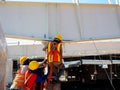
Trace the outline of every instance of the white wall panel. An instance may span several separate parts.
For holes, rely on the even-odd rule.
[[[59,24],[60,22],[60,28],[59,28],[61,32],[62,33],[64,38],[68,40],[80,40],[80,35],[79,30],[78,26],[79,28],[78,24],[80,24],[76,21],[79,21],[76,19],[79,19],[75,16],[77,16],[76,13],[76,6],[71,4],[69,5],[60,5],[60,12],[59,10],[60,14],[60,19]]]
[[[36,6],[21,6],[17,5],[19,6],[1,6],[0,11],[0,19],[4,29],[5,33],[11,35],[25,36],[28,37],[38,37],[43,38],[43,37],[47,30],[45,30],[46,24],[45,17],[46,19],[45,13],[46,15],[45,10],[45,6],[38,7]]]
[[[4,3],[0,3],[0,21],[2,24],[4,31],[6,35],[12,35],[29,37],[45,39],[52,39],[56,33],[60,33],[63,36],[64,40],[81,40],[93,38],[110,38],[119,37],[120,35],[120,13],[119,6],[115,5],[110,5],[86,4],[81,4],[78,6],[74,4],[70,3],[27,3],[23,2],[19,3],[13,2],[8,2]]]
[[[82,12],[83,22],[82,21],[84,29],[83,38],[104,38],[109,37],[107,38],[112,37],[119,37],[120,33],[119,27],[118,18],[120,18],[120,17],[117,17],[116,12],[117,14],[116,9],[114,6],[109,6],[105,5],[107,6],[97,6],[89,7],[91,6],[86,7],[82,7],[81,12]]]

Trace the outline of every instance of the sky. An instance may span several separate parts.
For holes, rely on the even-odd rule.
[[[72,0],[5,0],[8,1],[21,1],[30,2],[28,1],[33,2],[58,2],[71,3],[74,1]],[[101,4],[99,3],[104,4],[108,4],[108,1],[111,1],[109,0],[79,0],[80,3],[97,3]],[[111,0],[113,4],[115,4],[116,1],[119,1],[117,0]]]

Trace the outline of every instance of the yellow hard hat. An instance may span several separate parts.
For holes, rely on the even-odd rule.
[[[31,70],[35,70],[39,67],[39,63],[36,61],[31,61],[29,64],[28,68]]]
[[[53,38],[56,38],[62,41],[62,36],[59,34],[55,34],[57,35]]]
[[[24,64],[24,62],[29,58],[26,56],[22,56],[20,59],[20,64]]]

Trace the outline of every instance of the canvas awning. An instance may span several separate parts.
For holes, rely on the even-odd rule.
[[[96,60],[90,59],[82,59],[82,64],[97,65],[104,65],[108,64],[106,65],[115,64],[120,64],[120,60],[98,60],[94,59]]]
[[[94,40],[78,41],[65,42],[63,46],[63,50],[64,56],[72,56],[70,57],[74,56],[72,57],[81,56],[87,56],[102,55],[116,54],[120,54],[120,38],[117,38],[113,39],[108,39]]]

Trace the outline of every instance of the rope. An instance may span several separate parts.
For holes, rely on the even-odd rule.
[[[52,79],[53,67],[53,63],[51,63],[49,64],[50,70],[48,77],[48,80],[46,85],[44,85],[44,89],[45,87],[47,89],[50,83],[51,77]]]
[[[57,84],[53,84],[52,89],[53,90],[55,90],[55,85]]]
[[[43,88],[44,85],[44,82],[41,82],[40,85],[40,90],[43,90],[44,86]]]
[[[111,87],[112,85],[113,90],[115,90],[115,88],[112,82],[112,79],[110,79],[109,75],[106,69],[104,69],[105,72],[107,76],[109,81],[110,81]],[[96,45],[93,39],[92,39],[94,46],[97,52],[99,53],[99,50],[98,50]],[[100,61],[103,63],[103,61],[101,61],[101,57],[99,56]]]

